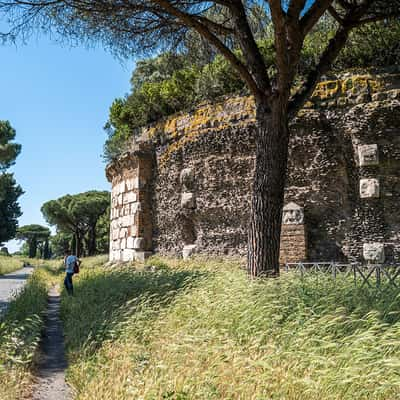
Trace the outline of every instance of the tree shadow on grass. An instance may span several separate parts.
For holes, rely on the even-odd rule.
[[[138,271],[131,268],[119,268],[113,271],[105,269],[94,271],[85,271],[74,283],[74,297],[68,297],[64,290],[62,298],[61,315],[64,325],[64,332],[66,339],[66,346],[69,353],[80,351],[84,348],[86,352],[93,353],[105,340],[118,337],[121,333],[120,327],[139,310],[152,310],[145,316],[149,323],[164,309],[169,305],[178,294],[195,286],[207,273],[198,271],[175,271],[164,268],[155,272],[147,271]]]

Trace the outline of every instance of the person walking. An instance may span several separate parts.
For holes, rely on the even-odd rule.
[[[65,254],[64,263],[66,271],[66,275],[64,280],[64,284],[68,294],[72,296],[73,294],[73,283],[72,279],[73,275],[77,272],[77,268],[79,268],[80,260],[74,255],[69,251],[66,251]]]

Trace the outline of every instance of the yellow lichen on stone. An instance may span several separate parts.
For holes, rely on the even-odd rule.
[[[348,78],[337,80],[324,81],[317,84],[316,88],[311,97],[312,102],[323,102],[338,97],[356,96],[369,90],[371,94],[376,92],[382,88],[382,82],[378,79],[373,78],[371,75],[355,75]]]
[[[215,133],[232,126],[239,127],[256,123],[255,112],[255,101],[253,96],[240,97],[236,96],[214,104],[201,104],[197,109],[190,113],[174,115],[147,128],[143,129],[149,139],[163,138],[174,140],[164,152],[160,159],[160,164],[164,164],[174,152],[178,151],[190,142],[196,140],[200,135],[211,131]],[[303,106],[308,109],[315,107],[344,107],[350,104],[354,104],[354,100],[348,100],[366,93],[374,94],[383,88],[382,81],[370,75],[355,75],[347,78],[325,81],[318,84],[310,100]]]

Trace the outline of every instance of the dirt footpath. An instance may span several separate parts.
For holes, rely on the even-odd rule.
[[[34,389],[33,396],[33,400],[68,400],[72,398],[71,391],[65,381],[65,371],[67,367],[67,363],[65,355],[62,325],[59,315],[60,309],[60,296],[57,288],[52,288],[49,293],[48,308],[46,318],[46,323],[43,337],[40,346],[40,351],[39,360],[36,367],[37,383]]]

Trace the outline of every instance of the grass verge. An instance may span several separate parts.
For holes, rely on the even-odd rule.
[[[400,392],[400,293],[390,286],[380,289],[355,287],[347,277],[334,282],[328,277],[318,275],[302,280],[289,273],[278,279],[250,281],[239,265],[232,262],[194,260],[190,262],[154,259],[150,262],[159,266],[153,271],[126,267],[107,269],[96,267],[85,270],[75,279],[75,298],[63,298],[62,307],[70,366],[67,378],[75,389],[79,400],[171,399],[180,400],[204,399],[365,400],[395,400]]]
[[[9,256],[9,257],[0,255],[0,275],[6,274],[22,268],[23,266],[23,260],[17,257],[13,257]]]
[[[46,265],[35,270],[25,286],[18,295],[11,303],[6,314],[0,317],[0,400],[5,400],[22,399],[27,393],[32,377],[30,370],[40,337],[41,332],[43,325],[43,318],[47,303],[47,294],[50,283],[55,280],[56,272],[48,262]]]

